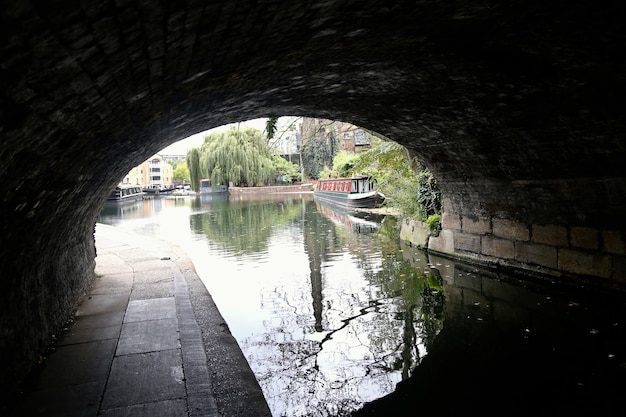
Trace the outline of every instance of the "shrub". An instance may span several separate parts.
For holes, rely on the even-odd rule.
[[[441,230],[441,215],[439,214],[433,214],[435,215],[431,215],[427,218],[426,223],[428,226],[430,231],[436,236],[438,235],[440,230]]]

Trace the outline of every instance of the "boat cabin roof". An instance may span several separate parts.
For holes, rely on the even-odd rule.
[[[372,177],[368,175],[361,175],[359,176],[349,177],[333,178],[321,179],[318,181],[337,181],[356,180],[362,180],[369,179]]]
[[[142,187],[138,185],[126,184],[120,184],[116,186],[116,189],[125,189],[136,188],[140,188]]]

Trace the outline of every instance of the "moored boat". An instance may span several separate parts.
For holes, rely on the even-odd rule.
[[[142,188],[142,189],[145,194],[159,196],[157,195],[166,194],[170,194],[176,189],[172,186],[165,186],[149,185],[151,186],[146,186]]]
[[[319,180],[318,184],[314,192],[315,199],[316,198],[329,203],[349,208],[375,208],[382,204],[386,197],[376,189],[376,181],[370,176],[363,175],[350,178],[335,178]]]
[[[121,184],[117,186],[112,190],[107,199],[107,203],[113,203],[132,202],[136,201],[143,200],[144,196],[144,192],[142,191],[142,187],[137,185]]]
[[[228,186],[221,184],[213,187],[210,179],[201,179],[200,184],[200,189],[199,194],[213,194],[228,193]]]

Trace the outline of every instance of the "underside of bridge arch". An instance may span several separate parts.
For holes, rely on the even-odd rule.
[[[0,122],[1,228],[0,355],[5,363],[2,386],[19,381],[34,363],[55,329],[68,317],[93,277],[94,255],[93,226],[108,192],[131,167],[168,145],[189,135],[226,123],[261,117],[297,114],[353,122],[409,147],[434,172],[445,195],[444,231],[430,243],[433,250],[560,275],[584,275],[612,285],[623,283],[626,275],[624,214],[626,210],[624,95],[626,88],[625,36],[619,6],[545,1],[406,1],[390,2],[241,0],[168,2],[18,0],[4,4],[0,12]]]

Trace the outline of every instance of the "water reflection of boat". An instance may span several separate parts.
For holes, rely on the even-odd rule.
[[[334,223],[346,227],[355,232],[362,233],[376,232],[381,227],[381,222],[370,219],[365,215],[355,212],[349,212],[338,210],[334,207],[325,204],[317,200],[317,210]]]
[[[226,193],[222,192],[217,192],[219,193],[200,193],[198,194],[198,198],[201,204],[205,205],[206,204],[210,204],[214,202],[224,202],[228,201],[229,197],[229,195],[226,191]]]
[[[106,202],[116,204],[130,202],[134,202],[138,201],[143,200],[144,196],[141,186],[135,185],[121,184],[117,186],[112,190],[107,199]]]
[[[143,209],[144,201],[133,201],[126,204],[120,204],[116,203],[110,204],[106,204],[102,207],[100,215],[101,219],[104,218],[131,218],[140,217],[144,210]]]
[[[384,202],[385,198],[383,194],[376,190],[376,181],[370,176],[359,176],[350,178],[335,178],[319,180],[318,184],[314,193],[316,199],[323,200],[335,205],[350,208],[375,208]]]

